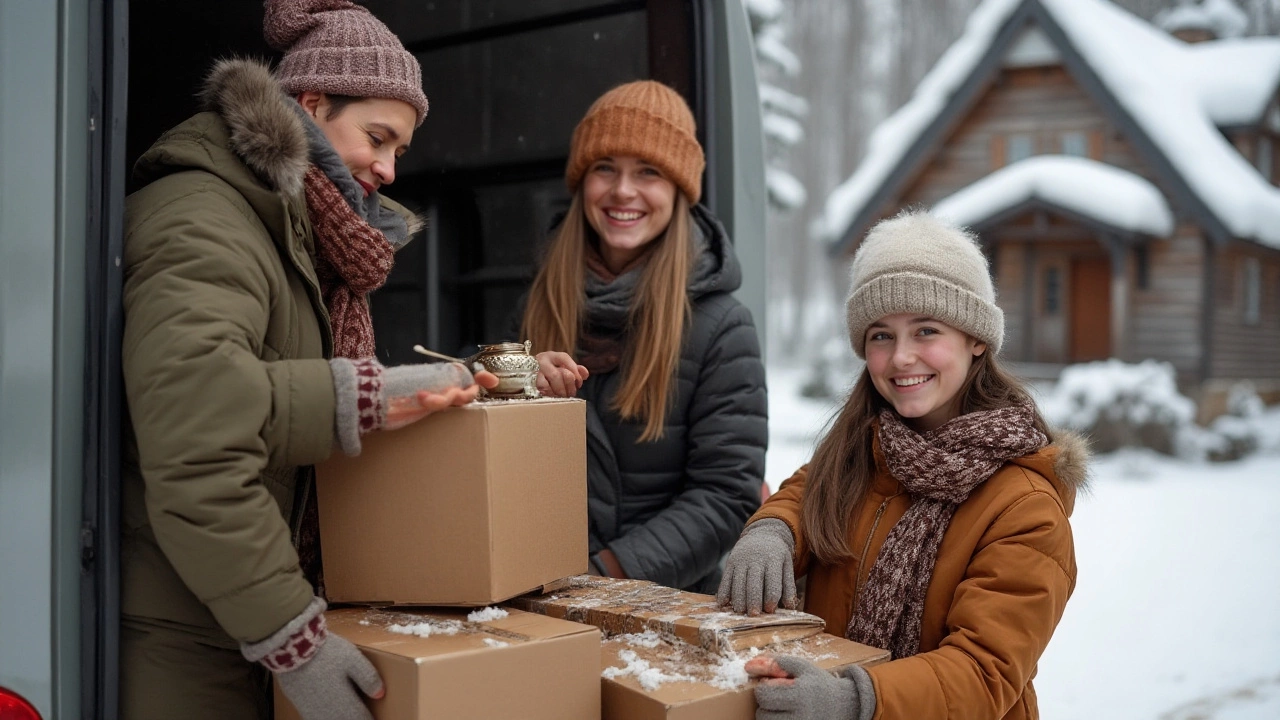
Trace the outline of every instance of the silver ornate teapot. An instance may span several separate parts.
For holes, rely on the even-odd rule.
[[[479,388],[479,397],[501,399],[526,398],[532,399],[540,397],[536,384],[539,367],[536,357],[531,352],[531,341],[507,342],[478,345],[480,351],[466,358],[457,358],[424,348],[420,345],[414,345],[413,350],[421,354],[461,364],[473,369],[477,365],[497,376],[499,383],[494,389]]]
[[[467,358],[467,364],[478,363],[486,370],[498,377],[500,383],[493,389],[480,388],[480,396],[504,399],[509,398],[536,398],[540,395],[535,384],[539,368],[538,361],[531,353],[531,342],[527,340],[522,343],[516,342],[504,342],[492,344],[479,345],[480,351]]]

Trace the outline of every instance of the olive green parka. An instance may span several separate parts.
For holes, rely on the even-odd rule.
[[[307,467],[328,457],[335,448],[335,400],[330,365],[332,338],[312,259],[314,241],[301,184],[310,153],[304,122],[263,63],[235,59],[216,64],[201,95],[207,108],[162,136],[137,162],[134,174],[144,186],[126,199],[123,366],[128,409],[123,469],[122,613],[208,629],[227,646],[262,640],[301,612],[315,594],[301,571],[293,542],[311,482]]]

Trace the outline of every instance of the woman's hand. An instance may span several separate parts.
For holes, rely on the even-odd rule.
[[[797,604],[797,597],[793,567],[794,538],[788,526],[781,519],[765,518],[749,525],[743,533],[725,561],[723,575],[716,597],[718,606],[731,608],[736,613],[754,615],[775,612],[779,606],[794,610]]]
[[[808,660],[797,657],[776,657],[761,655],[747,661],[744,668],[750,677],[761,678],[754,691],[758,707],[756,717],[774,720],[869,720],[875,715],[876,697],[870,677],[860,667],[854,666],[837,677]]]
[[[488,389],[495,387],[499,382],[497,376],[487,371],[479,371],[474,374],[475,383],[465,388],[451,387],[441,391],[420,390],[411,395],[389,397],[385,430],[393,430],[401,428],[420,420],[435,412],[456,406],[463,406],[475,400],[481,387]]]
[[[536,354],[536,358],[539,364],[539,370],[537,378],[537,388],[540,393],[547,396],[565,398],[574,397],[589,375],[587,368],[576,363],[568,353],[548,351]]]

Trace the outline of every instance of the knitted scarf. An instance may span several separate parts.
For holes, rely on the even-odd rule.
[[[873,566],[845,635],[851,640],[890,650],[895,659],[918,653],[925,596],[935,567],[938,550],[955,510],[978,487],[1010,459],[1027,455],[1045,446],[1049,439],[1033,425],[1034,411],[1029,405],[1017,405],[995,410],[968,413],[922,435],[907,427],[894,411],[884,410],[880,413],[879,441],[892,475],[914,499],[910,507],[891,530]]]
[[[325,305],[330,315],[335,356],[349,358],[373,357],[375,353],[373,327],[366,295],[385,283],[393,265],[394,249],[384,234],[358,215],[326,174],[315,165],[310,165],[304,177],[305,195],[310,219],[315,233],[317,249],[316,271]]]

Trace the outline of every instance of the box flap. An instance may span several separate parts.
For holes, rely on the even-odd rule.
[[[739,650],[815,635],[823,631],[825,624],[820,617],[802,612],[786,610],[752,617],[724,611],[717,606],[712,596],[677,590],[646,581],[614,579],[583,575],[571,578],[567,586],[549,594],[524,596],[511,600],[508,604],[517,608],[596,626],[609,635],[641,632],[648,630],[672,634],[690,643],[714,651]]]
[[[428,610],[379,608],[342,608],[325,612],[329,630],[362,647],[416,660],[454,653],[535,642],[592,632],[596,628],[513,609],[488,608],[470,613],[465,610],[435,609]],[[467,616],[477,617],[505,613],[504,617],[470,621]]]

